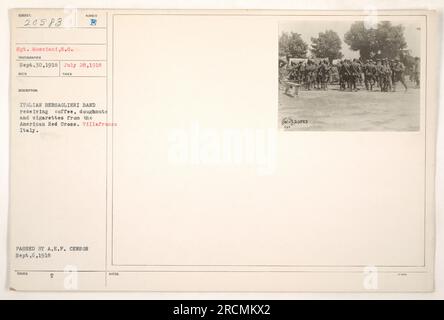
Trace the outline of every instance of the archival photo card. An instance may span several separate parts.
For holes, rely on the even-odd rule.
[[[23,9],[10,10],[10,137],[9,289],[19,291],[278,292],[428,292],[434,289],[434,246],[435,236],[434,191],[438,68],[437,15],[435,11],[377,11],[374,15],[361,11],[233,10]]]

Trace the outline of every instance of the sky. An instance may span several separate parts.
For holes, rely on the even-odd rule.
[[[300,21],[282,22],[279,26],[279,33],[292,31],[301,34],[302,39],[311,47],[311,37],[318,37],[318,34],[327,30],[333,30],[338,34],[342,41],[342,52],[345,58],[359,58],[359,51],[354,51],[350,50],[348,45],[344,41],[344,36],[346,32],[350,30],[350,26],[355,21]],[[405,27],[404,34],[407,44],[407,49],[411,50],[411,54],[414,56],[420,56],[420,38],[419,23],[406,22],[396,21],[391,24],[396,25],[401,24]]]

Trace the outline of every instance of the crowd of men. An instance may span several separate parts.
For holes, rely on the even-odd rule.
[[[371,91],[375,89],[384,92],[396,91],[396,83],[400,82],[407,91],[407,86],[405,82],[405,77],[406,69],[403,63],[398,59],[370,59],[363,61],[360,59],[343,59],[334,64],[329,62],[328,59],[293,62],[287,57],[279,60],[280,78],[281,82],[289,82],[299,84],[307,90],[317,89],[322,90],[328,90],[329,84],[339,84],[339,90],[358,91],[358,86],[365,86],[366,90]],[[410,78],[419,87],[419,58],[416,58],[415,65],[412,70],[409,70]]]

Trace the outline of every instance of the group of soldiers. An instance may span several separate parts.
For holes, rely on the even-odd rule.
[[[289,58],[279,61],[280,73],[281,81],[288,81],[299,84],[307,90],[317,89],[324,90],[328,90],[328,85],[334,83],[338,83],[340,90],[358,91],[358,86],[365,86],[366,90],[371,91],[376,87],[383,92],[396,91],[396,83],[400,82],[406,91],[405,75],[406,69],[403,63],[398,59],[369,59],[365,61],[358,59],[344,59],[335,64],[331,63],[326,59],[318,61],[309,60],[292,63]],[[419,87],[419,69],[417,72],[413,71],[413,79]],[[416,65],[420,65],[417,60]]]

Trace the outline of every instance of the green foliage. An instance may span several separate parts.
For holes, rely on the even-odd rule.
[[[393,26],[390,21],[383,21],[377,24],[376,28],[367,28],[363,22],[359,21],[354,23],[353,23],[350,29],[345,35],[344,39],[345,43],[349,45],[351,50],[359,51],[361,58],[365,59],[377,57],[391,58],[400,57],[402,50],[406,48],[407,44],[404,37],[404,27],[400,25]]]
[[[279,41],[279,56],[289,56],[292,58],[305,58],[307,53],[308,46],[302,39],[300,34],[293,32],[287,33],[285,32],[280,35]]]
[[[312,44],[310,50],[315,57],[322,58],[328,58],[330,62],[334,59],[339,59],[343,57],[343,55],[341,52],[342,43],[340,38],[337,33],[331,30],[328,30],[323,33],[319,33],[318,38],[311,38]]]

